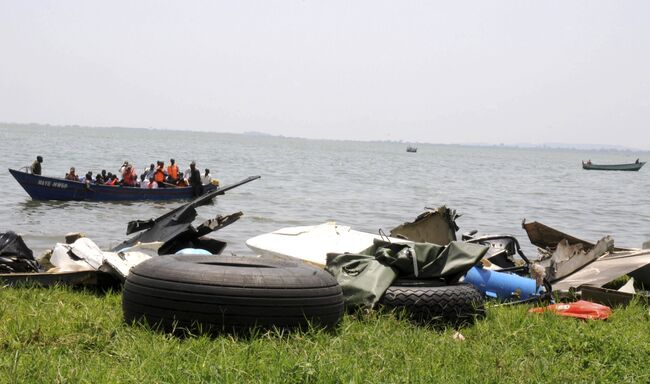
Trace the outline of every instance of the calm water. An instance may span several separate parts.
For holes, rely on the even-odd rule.
[[[406,144],[310,140],[225,134],[134,129],[107,129],[20,127],[0,127],[3,152],[0,179],[4,194],[0,203],[0,231],[13,230],[23,235],[27,244],[38,254],[61,241],[67,232],[82,231],[102,248],[108,248],[124,240],[127,221],[155,217],[177,206],[179,202],[147,203],[33,202],[6,170],[30,164],[38,153],[44,157],[43,175],[62,177],[71,165],[80,172],[105,170],[115,172],[125,159],[141,168],[159,159],[167,161],[173,156],[183,170],[195,159],[199,168],[210,168],[213,175],[226,185],[252,175],[262,175],[261,179],[237,188],[218,198],[216,204],[199,208],[199,217],[195,224],[218,215],[244,211],[242,219],[212,236],[228,242],[227,253],[250,254],[244,243],[247,238],[287,226],[308,225],[334,220],[359,230],[376,233],[379,228],[386,230],[416,217],[425,208],[446,204],[463,215],[458,221],[460,232],[476,229],[483,233],[504,233],[516,235],[524,245],[529,242],[521,226],[522,219],[542,222],[587,240],[596,240],[608,234],[613,236],[617,245],[635,247],[650,239],[650,167],[646,166],[639,172],[602,172],[581,170],[580,161],[589,158],[596,163],[632,162],[636,159],[650,160],[650,152],[586,151],[431,145],[419,144],[417,153],[406,153]]]

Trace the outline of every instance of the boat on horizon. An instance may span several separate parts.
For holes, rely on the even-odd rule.
[[[406,150],[408,152],[413,153],[417,152],[417,147],[412,146],[408,146]]]
[[[595,170],[618,171],[639,171],[646,162],[639,162],[638,159],[635,163],[613,164],[595,164],[590,161],[582,161],[582,168],[586,170]]]
[[[37,175],[13,169],[8,169],[11,174],[32,199],[39,200],[82,201],[160,201],[190,199],[194,197],[192,193],[192,187],[171,187],[151,189],[137,187],[113,186],[90,184],[58,178]],[[203,185],[204,194],[216,190],[218,186],[211,184]]]

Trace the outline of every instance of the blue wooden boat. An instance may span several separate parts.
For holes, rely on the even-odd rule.
[[[640,162],[621,164],[595,164],[588,162],[583,161],[582,164],[583,169],[588,170],[598,170],[621,171],[637,171],[641,169],[645,162]]]
[[[135,187],[111,186],[89,184],[57,178],[36,175],[12,169],[8,169],[11,174],[33,200],[92,201],[132,201],[143,200],[158,201],[188,199],[193,198],[191,187],[174,187],[151,189],[147,189]],[[219,187],[210,184],[204,186],[204,193],[212,192]]]

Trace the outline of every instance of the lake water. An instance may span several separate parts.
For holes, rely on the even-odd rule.
[[[38,154],[44,156],[43,175],[62,177],[72,165],[80,172],[107,170],[115,173],[125,159],[140,169],[157,160],[175,158],[181,169],[186,169],[192,159],[202,171],[207,166],[223,186],[257,174],[262,178],[218,196],[215,204],[199,208],[195,225],[217,215],[241,211],[245,214],[239,221],[211,235],[229,243],[226,253],[251,254],[244,243],[247,238],[288,226],[311,225],[333,220],[358,230],[376,233],[381,228],[386,231],[406,221],[411,221],[427,207],[447,205],[463,215],[457,220],[461,233],[475,229],[484,234],[511,234],[517,236],[529,256],[533,250],[521,225],[522,220],[541,222],[586,240],[596,241],[605,235],[612,235],[619,246],[639,247],[650,238],[650,165],[637,172],[583,171],[579,162],[590,158],[595,163],[621,163],[650,159],[650,153],[627,151],[590,151],[419,144],[417,153],[406,153],[407,143],[332,141],[213,133],[136,129],[18,126],[2,125],[0,129],[3,150],[0,177],[3,194],[0,204],[0,232],[11,230],[22,234],[28,246],[38,254],[62,241],[65,233],[81,231],[106,250],[124,240],[127,221],[156,217],[178,206],[179,202],[140,202],[118,203],[32,201],[6,169],[29,165]]]

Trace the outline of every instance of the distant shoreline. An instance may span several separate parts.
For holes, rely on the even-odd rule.
[[[650,149],[644,149],[634,148],[618,145],[589,144],[589,143],[572,144],[558,143],[543,143],[539,144],[525,143],[513,143],[515,144],[473,142],[461,143],[437,143],[401,140],[371,140],[335,139],[317,139],[293,136],[277,135],[259,131],[233,132],[214,131],[191,129],[180,129],[147,127],[93,126],[86,126],[74,124],[63,125],[36,123],[16,123],[0,122],[0,128],[19,128],[23,127],[32,128],[92,129],[103,130],[107,129],[118,130],[134,130],[155,131],[209,133],[260,137],[313,140],[339,141],[365,143],[390,143],[408,145],[429,145],[495,148],[532,149],[551,149],[560,150],[593,151],[636,152],[650,152]]]

